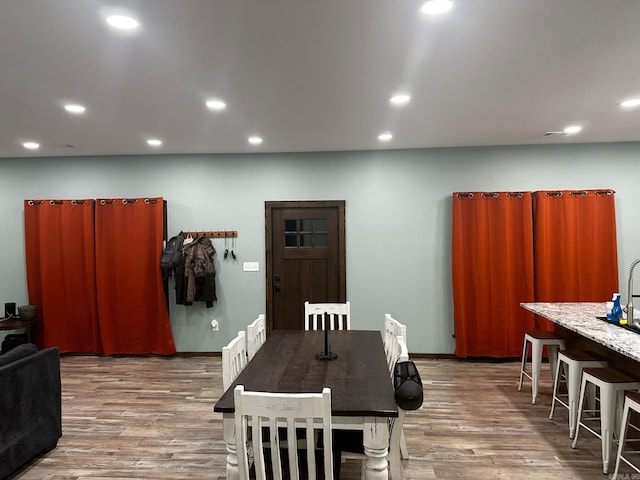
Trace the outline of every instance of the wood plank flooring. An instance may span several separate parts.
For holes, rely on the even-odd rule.
[[[220,357],[122,357],[64,356],[61,360],[63,398],[63,436],[54,450],[30,463],[11,478],[24,480],[225,479],[226,450],[222,437],[222,416],[211,411],[222,390]],[[599,440],[583,430],[577,449],[572,450],[568,436],[567,409],[558,408],[553,422],[548,419],[552,389],[548,383],[542,385],[537,405],[531,406],[529,384],[520,392],[516,390],[519,368],[518,362],[500,363],[418,359],[417,364],[424,383],[425,399],[422,409],[407,413],[405,429],[411,457],[404,462],[405,478],[430,480],[479,479],[506,479],[529,480],[564,479],[603,480]],[[349,459],[342,467],[342,479],[359,479],[361,463]],[[636,478],[628,474],[624,479]]]

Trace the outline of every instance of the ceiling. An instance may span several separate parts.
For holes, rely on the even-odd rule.
[[[453,8],[441,16],[427,16],[419,10],[425,0],[61,0],[8,0],[0,5],[0,157],[365,150],[494,145],[640,141],[640,108],[624,109],[618,104],[627,98],[640,97],[640,1],[632,0],[454,0]],[[104,14],[124,8],[142,24],[134,35],[115,31],[105,24]],[[402,107],[390,105],[389,98],[396,92],[410,93],[411,101]],[[544,136],[545,131],[560,131],[571,124],[583,127],[579,134]],[[210,111],[204,103],[211,98],[222,98],[227,104],[225,111]],[[64,103],[81,103],[87,110],[79,116],[65,112]],[[384,144],[377,139],[381,132],[390,131],[394,137]],[[39,150],[25,150],[23,141],[40,142]],[[252,135],[263,137],[263,144],[253,146],[246,141]],[[154,148],[146,144],[147,138],[160,138],[164,144]]]

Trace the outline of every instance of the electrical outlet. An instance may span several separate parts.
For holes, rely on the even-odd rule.
[[[211,322],[211,327],[213,331],[219,331],[219,325],[217,320],[216,319],[212,319]]]
[[[259,271],[259,262],[243,262],[243,271],[248,272],[255,272]]]

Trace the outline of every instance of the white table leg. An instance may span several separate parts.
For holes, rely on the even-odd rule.
[[[235,417],[233,413],[223,413],[223,438],[226,444],[228,454],[227,457],[227,480],[239,480],[238,462],[236,446],[235,431]]]
[[[365,480],[388,480],[388,467],[387,458],[389,442],[389,432],[388,419],[383,417],[366,417],[364,420],[364,433],[363,437],[364,451],[366,455],[365,466]]]

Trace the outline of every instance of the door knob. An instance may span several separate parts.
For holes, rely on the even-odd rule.
[[[281,288],[280,289],[280,284],[276,284],[274,287],[276,292],[280,292]]]

